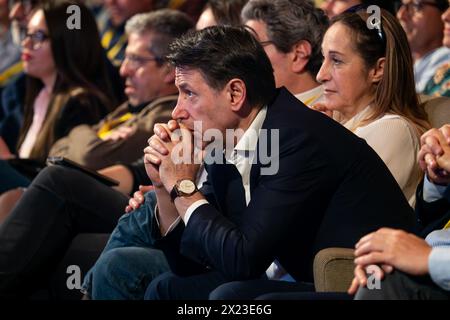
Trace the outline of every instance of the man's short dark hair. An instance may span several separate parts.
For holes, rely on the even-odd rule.
[[[129,36],[132,33],[142,34],[149,33],[153,33],[154,37],[151,45],[148,49],[158,58],[157,62],[161,65],[169,51],[169,45],[174,39],[179,37],[194,27],[194,25],[190,17],[184,13],[177,10],[169,9],[161,9],[159,10],[137,14],[128,20],[125,27],[126,32]]]
[[[274,95],[275,83],[272,66],[264,50],[257,40],[243,27],[219,26],[214,26],[195,32],[191,32],[173,42],[170,48],[170,53],[167,57],[169,61],[177,67],[195,69],[200,71],[209,86],[215,90],[219,91],[232,79],[236,78],[240,79],[245,83],[247,91],[247,100],[251,106],[256,105],[262,106],[269,103]]]
[[[265,23],[269,40],[273,43],[278,50],[284,53],[290,52],[295,44],[303,40],[308,41],[311,46],[311,54],[306,68],[314,78],[322,65],[321,42],[328,25],[328,19],[322,10],[316,8],[313,2],[309,0],[250,0],[244,7],[242,11],[242,19],[244,23],[250,20],[259,20]]]

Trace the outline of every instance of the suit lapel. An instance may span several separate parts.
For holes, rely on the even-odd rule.
[[[242,179],[236,167],[231,164],[215,164],[208,167],[208,176],[210,176],[210,180],[213,187],[215,198],[219,211],[235,223],[239,223],[243,212],[246,208],[245,191],[242,183]]]

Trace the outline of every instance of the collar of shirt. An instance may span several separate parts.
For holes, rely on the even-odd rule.
[[[237,164],[235,157],[239,155],[246,158],[250,158],[250,154],[255,152],[258,141],[259,134],[267,114],[267,106],[263,106],[249,127],[244,133],[230,154],[227,151],[225,157],[227,161],[233,164]]]
[[[247,206],[250,201],[251,194],[250,193],[250,173],[256,151],[256,148],[258,141],[259,134],[267,114],[267,106],[264,106],[259,112],[249,127],[244,133],[230,154],[229,155],[226,151],[225,158],[228,163],[234,164],[242,178],[242,182],[245,191],[245,195]]]
[[[295,95],[295,97],[303,103],[308,106],[312,106],[323,98],[323,87],[324,86],[320,85],[318,86],[305,92],[300,93]]]
[[[353,132],[357,129],[364,120],[370,117],[370,116],[373,112],[373,108],[369,105],[363,109],[346,122],[341,123],[344,127]]]

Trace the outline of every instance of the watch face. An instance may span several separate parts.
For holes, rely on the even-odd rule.
[[[195,184],[190,180],[181,180],[179,184],[179,190],[184,193],[186,194],[190,194],[194,192],[196,188]]]

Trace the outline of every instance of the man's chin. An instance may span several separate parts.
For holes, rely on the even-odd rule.
[[[126,20],[124,17],[114,14],[111,14],[110,17],[111,17],[110,20],[112,24],[114,27],[118,27],[122,25]]]
[[[128,103],[132,106],[138,106],[142,103],[140,101],[129,96],[128,97]]]

